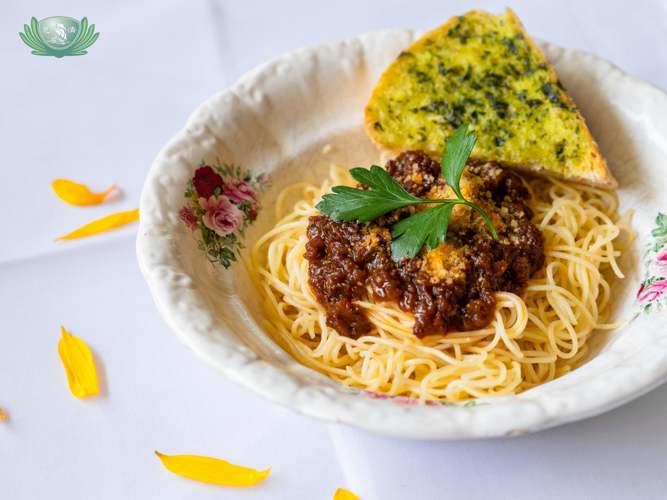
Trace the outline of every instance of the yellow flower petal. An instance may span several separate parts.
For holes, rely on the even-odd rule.
[[[64,201],[73,205],[80,206],[96,205],[102,203],[108,194],[115,190],[117,186],[112,186],[109,190],[103,193],[92,193],[85,185],[77,183],[64,179],[57,179],[52,183],[55,194]]]
[[[342,488],[339,488],[336,492],[334,496],[333,500],[359,500],[359,498],[355,495],[349,491]]]
[[[77,230],[62,237],[57,238],[57,240],[69,240],[94,235],[109,230],[117,228],[124,225],[135,221],[139,219],[139,208],[131,211],[116,213],[93,222],[86,225]]]
[[[5,414],[3,414],[1,407],[0,410],[0,420],[4,419],[7,415]]]
[[[71,335],[62,327],[62,336],[58,344],[58,352],[63,363],[67,375],[69,386],[71,391],[77,398],[81,398],[87,395],[98,394],[98,386],[97,375],[95,366],[90,349],[81,339]]]
[[[223,460],[201,456],[189,455],[180,455],[170,456],[164,455],[156,451],[156,455],[160,458],[164,466],[170,471],[178,475],[188,478],[204,482],[223,485],[236,486],[250,486],[267,477],[269,473],[270,469],[259,472],[253,469],[234,465]]]

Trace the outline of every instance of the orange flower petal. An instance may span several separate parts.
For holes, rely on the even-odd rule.
[[[333,500],[359,500],[359,498],[355,495],[349,491],[342,488],[339,488],[336,492],[334,496]]]
[[[170,456],[164,455],[156,451],[156,455],[160,458],[164,466],[170,471],[181,476],[199,481],[216,484],[234,486],[250,486],[267,477],[269,473],[270,469],[259,472],[253,469],[234,465],[223,460],[201,456],[189,455],[180,455]]]
[[[1,407],[0,410],[0,420],[4,419],[7,415],[5,414],[3,414]]]
[[[135,221],[139,219],[139,208],[135,209],[135,210],[113,214],[88,224],[73,232],[61,237],[57,238],[57,240],[69,240],[94,235],[106,231],[111,230]]]
[[[62,336],[58,344],[58,352],[63,363],[67,376],[70,389],[74,396],[81,398],[87,395],[98,394],[98,386],[97,375],[95,366],[90,349],[81,339],[71,335],[62,327]]]
[[[57,179],[52,183],[55,194],[64,201],[73,205],[80,206],[96,205],[102,203],[108,194],[115,190],[117,186],[113,186],[104,193],[92,193],[85,185],[77,183],[64,179]]]

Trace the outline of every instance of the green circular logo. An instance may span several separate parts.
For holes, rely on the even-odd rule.
[[[32,54],[43,56],[53,56],[59,58],[66,56],[75,56],[88,54],[86,50],[99,38],[99,33],[95,33],[95,25],[88,26],[88,21],[85,16],[81,21],[66,16],[54,16],[38,21],[33,16],[30,26],[24,24],[24,32],[19,34],[23,42],[33,49]]]

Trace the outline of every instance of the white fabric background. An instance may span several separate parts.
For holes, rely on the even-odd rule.
[[[262,399],[228,382],[183,347],[159,317],[137,265],[134,248],[137,225],[82,241],[54,243],[53,239],[105,214],[136,208],[145,175],[160,148],[179,130],[196,106],[258,64],[304,45],[357,36],[371,30],[394,27],[429,29],[474,7],[499,13],[505,1],[289,0],[214,0],[81,2],[3,1],[0,24],[0,209],[4,228],[0,241],[0,407],[10,416],[0,423],[0,497],[10,499],[128,499],[171,498],[330,499],[338,487],[349,488],[363,500],[465,498],[530,498],[655,499],[667,497],[667,385],[632,403],[601,416],[529,436],[507,439],[449,442],[423,442],[391,439],[309,419]],[[514,0],[509,2],[533,36],[567,47],[587,50],[612,61],[624,70],[667,90],[667,2],[659,0]],[[60,59],[33,56],[17,35],[25,22],[56,15],[89,18],[102,35],[86,56]],[[153,450],[168,454],[201,454],[259,469],[272,468],[269,478],[252,489],[216,487],[181,478],[165,471]],[[61,323],[93,349],[101,380],[101,397],[80,401],[71,396],[57,351]],[[124,194],[116,203],[87,208],[70,207],[56,198],[51,189],[52,179],[66,177],[102,191],[117,182]]]

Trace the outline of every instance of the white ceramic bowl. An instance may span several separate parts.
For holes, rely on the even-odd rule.
[[[273,207],[279,190],[299,180],[321,182],[331,161],[350,167],[367,167],[378,161],[378,153],[366,137],[362,127],[363,108],[383,70],[421,34],[403,30],[388,30],[368,34],[353,40],[323,44],[289,53],[248,73],[236,85],[210,98],[195,111],[184,128],[161,151],[148,174],[140,204],[141,222],[137,246],[138,260],[161,315],[184,344],[228,378],[257,393],[313,417],[350,424],[372,432],[401,437],[439,439],[510,435],[534,431],[598,414],[636,398],[662,382],[667,375],[667,326],[652,313],[633,318],[633,303],[643,275],[642,255],[667,186],[667,95],[647,83],[626,74],[597,56],[540,43],[582,112],[620,184],[621,212],[635,207],[634,225],[639,239],[620,262],[627,278],[613,288],[614,317],[632,320],[624,327],[610,333],[600,332],[590,340],[591,352],[584,365],[562,378],[518,395],[482,400],[471,406],[451,405],[418,406],[401,399],[376,399],[365,393],[352,393],[320,374],[297,363],[269,338],[262,326],[261,303],[243,262],[234,262],[229,269],[210,264],[177,214],[186,201],[185,186],[202,160],[239,164],[256,174],[268,172],[274,184],[264,192],[258,220],[246,231],[245,244],[249,247],[275,223]],[[326,157],[321,150],[326,143],[333,147]]]

